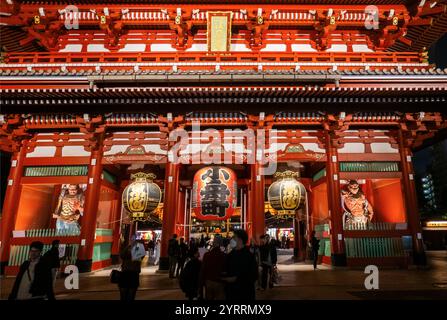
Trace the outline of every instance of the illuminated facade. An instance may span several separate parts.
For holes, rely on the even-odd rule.
[[[236,173],[237,202],[231,220],[205,223],[216,232],[242,226],[256,239],[265,232],[266,191],[273,182],[274,173],[286,170],[300,171],[299,181],[306,187],[307,202],[294,213],[295,227],[294,246],[300,257],[305,258],[307,236],[314,229],[322,240],[320,251],[323,263],[353,266],[370,264],[406,266],[410,263],[424,263],[424,255],[411,157],[413,149],[446,128],[446,116],[439,111],[447,100],[447,74],[428,63],[425,49],[446,31],[446,4],[426,0],[411,4],[403,0],[317,1],[307,0],[295,5],[285,1],[240,1],[236,4],[222,4],[211,0],[182,2],[154,1],[149,5],[138,1],[100,2],[76,0],[71,6],[49,2],[1,0],[2,61],[0,68],[2,114],[0,132],[1,149],[13,156],[2,213],[1,257],[2,271],[11,274],[17,272],[26,246],[36,238],[49,245],[53,239],[61,239],[66,248],[65,264],[76,263],[83,272],[115,263],[127,221],[122,209],[121,196],[133,173],[143,172],[156,174],[155,182],[163,190],[162,209],[157,210],[157,218],[162,220],[162,247],[160,269],[166,268],[167,242],[174,232],[188,238],[194,214],[192,200],[195,173],[211,164],[227,167]],[[73,221],[65,225],[57,208],[60,201]]]

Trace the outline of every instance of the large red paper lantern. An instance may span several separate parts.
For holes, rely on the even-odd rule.
[[[210,167],[205,167],[196,172],[194,178],[192,194],[192,208],[198,220],[227,220],[234,212],[237,202],[237,177],[233,170],[220,166],[208,166]]]

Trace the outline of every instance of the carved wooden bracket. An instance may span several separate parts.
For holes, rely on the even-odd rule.
[[[124,45],[120,45],[119,41],[124,32],[122,18],[122,11],[118,11],[112,13],[107,16],[103,15],[99,15],[99,26],[101,30],[104,30],[107,36],[107,41],[104,47],[110,50],[113,51],[120,49]]]
[[[261,13],[257,12],[247,12],[248,19],[247,20],[247,30],[251,31],[251,34],[249,34],[249,39],[246,40],[250,48],[256,51],[260,50],[266,46],[266,44],[263,40],[263,36],[268,29],[270,24],[269,19],[271,15],[271,10]]]
[[[181,13],[173,10],[172,9],[169,13],[170,20],[169,23],[169,28],[175,32],[176,36],[173,40],[172,46],[179,50],[184,50],[188,48],[192,45],[192,36],[191,31],[193,23],[192,20],[192,10],[182,10]]]
[[[7,152],[19,152],[21,148],[26,146],[26,143],[33,135],[28,132],[23,124],[23,116],[16,114],[11,115],[7,115],[3,123],[0,127],[0,150]]]
[[[86,119],[85,117],[77,116],[76,119],[77,124],[80,126],[80,132],[85,134],[86,140],[89,143],[85,146],[85,150],[90,152],[98,150],[103,147],[103,141],[106,137],[106,133],[105,129],[104,120],[102,115],[98,115],[91,118]]]
[[[64,23],[59,19],[60,15],[56,12],[48,12],[43,16],[37,15],[37,14],[33,17],[29,17],[22,19],[19,13],[17,17],[22,20],[24,26],[23,29],[30,35],[26,38],[21,40],[19,44],[23,45],[33,40],[37,40],[39,44],[51,51],[56,51],[59,49],[58,44],[59,37],[66,33],[66,29]]]

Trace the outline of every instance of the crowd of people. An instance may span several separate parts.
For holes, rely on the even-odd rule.
[[[234,231],[232,238],[217,236],[211,239],[202,235],[200,239],[191,238],[188,243],[182,238],[178,239],[176,234],[168,242],[169,278],[178,279],[181,289],[189,300],[203,299],[208,300],[254,300],[256,291],[274,287],[279,278],[276,266],[278,242],[267,234],[260,237],[259,244],[253,238],[248,245],[248,235],[245,230],[239,229]],[[54,299],[54,286],[58,271],[60,267],[59,240],[54,240],[51,249],[42,255],[44,244],[38,241],[33,242],[30,246],[28,259],[21,265],[10,295],[10,300],[46,299],[50,300]],[[118,277],[111,281],[118,284],[121,300],[134,300],[139,285],[142,261],[146,255],[146,249],[142,241],[137,239],[133,236],[130,243],[124,246],[120,252],[121,266]],[[314,269],[317,268],[319,241],[313,232],[310,240]],[[160,252],[160,240],[156,240],[152,252],[149,247],[149,254],[155,256],[155,264],[159,264]]]
[[[183,238],[179,238],[174,234],[168,244],[168,274],[170,279],[178,279],[180,287],[187,299],[192,300],[202,299],[209,300],[254,300],[256,289],[263,290],[274,287],[277,258],[277,242],[273,240],[267,235],[261,236],[259,246],[253,239],[248,245],[248,235],[245,230],[235,230],[232,238],[216,236],[212,239],[203,235],[197,239],[193,238],[187,243]],[[121,268],[121,273],[118,283],[122,300],[133,300],[139,285],[139,275],[141,271],[141,262],[144,257],[144,247],[141,241],[133,239],[131,243],[121,252],[122,263]],[[140,256],[135,252],[141,252]],[[148,245],[149,254],[151,252]]]
[[[248,245],[248,234],[243,230],[235,230],[233,238],[227,238],[216,236],[212,239],[203,236],[199,239],[191,239],[188,246],[182,239],[178,242],[175,234],[170,241],[168,250],[170,265],[169,277],[173,278],[180,275],[179,280],[181,288],[187,298],[191,300],[197,299],[216,300],[226,299],[231,300],[254,300],[256,289],[264,290],[274,287],[277,258],[277,244],[267,235],[261,236],[259,245],[255,243],[254,238]]]

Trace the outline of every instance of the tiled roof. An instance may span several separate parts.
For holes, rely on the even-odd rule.
[[[373,5],[384,4],[403,4],[411,2],[407,0],[301,0],[300,3],[307,4],[369,4]],[[150,4],[228,4],[228,0],[152,0]],[[72,1],[64,0],[60,1],[50,0],[24,0],[23,3],[34,3],[57,4],[63,3],[76,4],[84,4],[113,3],[113,0],[76,0]],[[232,3],[247,4],[296,4],[297,0],[237,0]],[[147,4],[148,0],[120,0],[120,3],[125,4]]]

